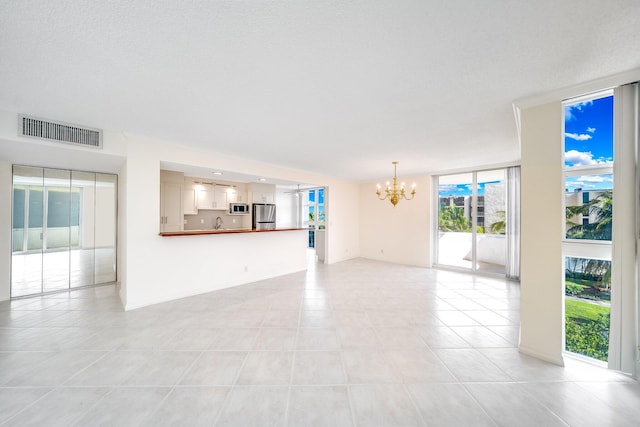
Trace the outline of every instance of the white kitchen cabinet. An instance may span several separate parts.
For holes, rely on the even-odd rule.
[[[233,190],[229,192],[228,193],[228,203],[247,203],[247,193],[242,191]]]
[[[183,204],[183,213],[186,215],[194,215],[198,213],[197,188],[193,185],[185,185],[184,191]]]
[[[161,207],[160,212],[160,232],[174,232],[183,230],[183,184],[172,182],[161,182],[161,186],[160,203]]]
[[[253,192],[252,197],[253,204],[254,203],[274,203],[275,201],[275,194],[270,192]]]
[[[199,184],[197,190],[197,210],[206,209],[213,209],[213,186],[209,184]]]
[[[212,185],[201,185],[197,192],[197,209],[210,210],[226,210],[228,206],[226,190],[218,190]]]
[[[220,210],[228,210],[227,192],[226,190],[214,189],[213,209]]]

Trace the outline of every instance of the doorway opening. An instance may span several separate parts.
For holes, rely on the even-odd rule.
[[[308,252],[314,252],[314,259],[319,262],[324,262],[324,258],[326,241],[326,222],[325,199],[325,188],[322,187],[305,190],[302,194],[301,201],[302,205],[301,212],[302,217],[301,222],[304,226],[309,228],[308,235]]]

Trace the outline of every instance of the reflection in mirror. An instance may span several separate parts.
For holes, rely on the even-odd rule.
[[[70,230],[72,225],[78,227],[71,223],[70,207],[71,203],[70,194],[71,176],[68,170],[44,169],[44,210],[45,210],[43,231],[43,292],[47,292],[66,289],[69,287],[69,272]]]
[[[42,293],[42,241],[43,207],[43,169],[39,168],[20,166],[13,166],[13,200],[12,223],[12,255],[11,278],[11,296],[16,297],[38,293]]]
[[[70,287],[85,286],[93,282],[94,274],[95,214],[95,173],[87,172],[72,171],[72,178],[71,189],[72,195],[71,216],[72,220],[71,231],[72,235],[71,242],[70,277]]]
[[[117,175],[19,166],[15,165],[13,172],[11,298],[103,283],[116,281]]]
[[[103,174],[97,173],[96,178],[95,224],[95,251],[96,255],[95,268],[95,284],[112,282],[116,280],[116,242],[117,224],[116,220],[117,216],[117,175]]]

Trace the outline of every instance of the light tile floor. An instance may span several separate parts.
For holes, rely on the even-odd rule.
[[[638,425],[640,421],[640,384],[622,375],[569,358],[563,368],[522,355],[517,350],[519,314],[519,285],[506,280],[360,260],[354,260],[329,266],[321,265],[307,271],[123,313],[113,285],[0,304],[0,425],[209,426],[461,426]]]

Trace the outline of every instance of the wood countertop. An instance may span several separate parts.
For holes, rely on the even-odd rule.
[[[258,233],[272,232],[291,231],[308,231],[310,228],[279,228],[277,229],[265,229],[261,230],[245,229],[234,229],[214,230],[216,229],[208,230],[188,230],[176,232],[163,232],[159,233],[160,236],[165,237],[182,236],[203,235],[226,234],[235,234]]]

